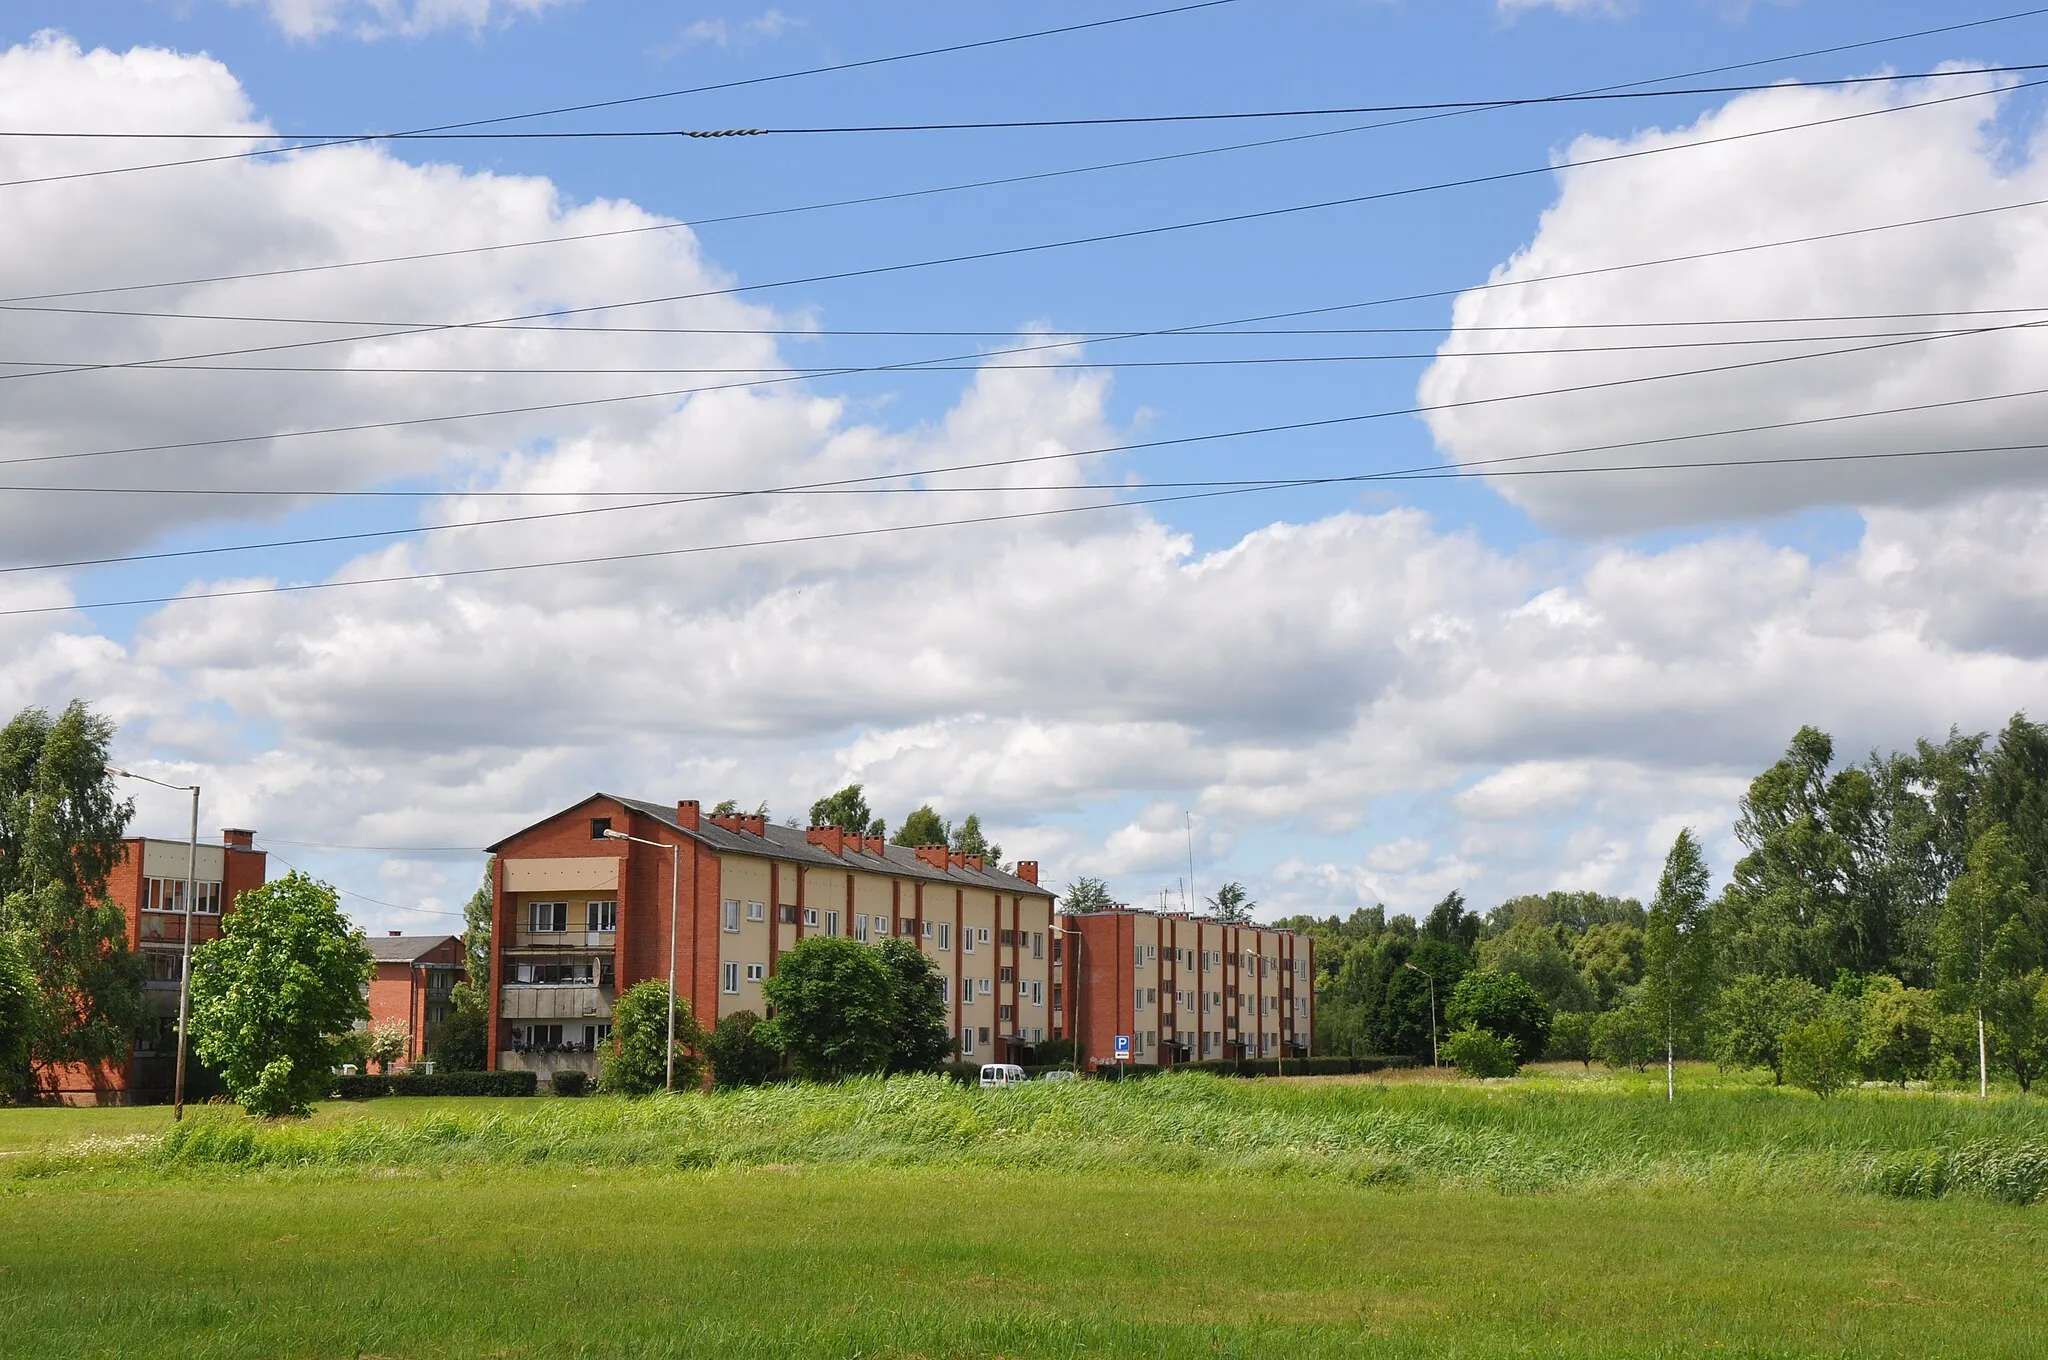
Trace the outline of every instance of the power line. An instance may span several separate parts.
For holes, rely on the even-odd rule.
[[[396,911],[449,916],[466,917],[462,912],[395,904],[363,894],[321,878],[328,887],[343,895]],[[266,840],[260,847],[266,855],[274,857],[288,869],[301,873],[307,872],[276,852],[271,846],[281,843],[297,845],[308,844],[299,842],[278,842]],[[342,847],[308,846],[311,848],[346,848]]]
[[[1816,343],[1888,337],[1933,337],[1964,333],[1954,328],[1678,340],[1627,344],[1527,347],[1508,349],[1394,351],[1299,355],[1263,355],[1130,360],[1098,359],[1000,365],[1002,371],[1182,368],[1308,365],[1454,359],[1494,359],[1657,352]],[[511,376],[600,376],[772,374],[785,379],[840,375],[845,368],[793,369],[784,364],[725,367],[631,366],[585,367],[550,365],[521,367],[205,364],[170,364],[110,370],[123,373],[289,373],[349,376],[412,375]],[[975,362],[917,361],[898,371],[908,373],[946,373],[987,369],[986,358],[1072,347],[1080,341],[1062,335],[1046,343],[1013,350],[992,350]],[[0,367],[64,361],[0,360]],[[1253,332],[1195,332],[1211,339]],[[2006,314],[2024,311],[2034,315],[2045,309],[1997,309]]]
[[[1740,94],[1767,90],[1838,88],[1950,78],[2021,74],[2048,69],[2048,62],[1960,67],[1882,75],[1512,97],[1359,105],[1306,107],[1209,112],[887,124],[857,124],[706,129],[601,129],[492,132],[297,133],[283,139],[320,144],[398,141],[724,139],[739,137],[1063,129],[1273,120],[1408,113],[1488,111],[1562,105]],[[280,140],[281,134],[240,132],[91,131],[3,129],[0,138],[68,140]]]
[[[1171,233],[1252,222],[1529,177],[1868,119],[2001,93],[1991,89],[1682,143],[1642,148],[1579,160],[1340,198],[1155,226],[767,282],[463,322],[411,323],[249,316],[207,316],[177,313],[5,304],[0,311],[81,315],[133,315],[157,319],[226,320],[254,323],[360,326],[397,325],[398,329],[74,368],[57,368],[0,376],[1,382],[127,367],[142,367],[443,332],[487,330],[503,325],[721,297],[826,282],[840,281],[1108,243],[1150,238]],[[2048,83],[2046,79],[2009,86],[2017,90]],[[1853,231],[1814,238],[1859,234]]]
[[[394,137],[414,136],[612,108],[902,62],[1102,28],[1218,7],[1237,0],[1196,0],[1190,3],[1139,13],[874,58],[832,64],[681,89],[411,129],[399,134],[353,136],[317,143],[315,147],[357,144]],[[89,178],[226,161],[251,159],[305,148],[297,145],[178,160],[0,182],[0,188]]]
[[[691,228],[1009,185],[1300,142],[1458,116],[1474,110],[1401,119],[1310,133],[971,182],[691,220],[443,250],[126,285],[0,298],[0,302],[43,300],[294,275],[443,258]],[[2048,14],[2048,8],[2037,8],[1992,17],[1639,80],[1569,93],[1591,95],[1704,77],[1973,29]]]
[[[1050,508],[733,542],[595,555],[585,557],[316,582],[237,588],[188,594],[4,609],[0,618],[310,592],[374,585],[402,584],[549,569],[650,560],[753,548],[786,546],[864,538],[906,532],[985,525],[1225,497],[1317,485],[1410,480],[1483,478],[1492,476],[1575,475],[1681,471],[1697,468],[1755,467],[1858,462],[1900,458],[1945,456],[1973,450],[1921,450],[1904,452],[1785,456],[1768,458],[1567,468],[1499,470],[1442,467],[1241,485],[1132,500]],[[2047,444],[1998,446],[2006,450],[2038,450]]]
[[[246,435],[53,454],[22,455],[0,459],[0,466],[19,465],[157,452],[399,428],[692,395],[712,391],[769,386],[801,379],[784,376],[753,381],[570,400],[471,412]],[[1724,247],[1650,260],[1569,271],[1528,279],[1490,280],[1484,283],[1266,315],[1176,329],[1193,330],[1285,319],[1551,282],[1839,239],[1877,232],[1965,219],[2046,204],[2043,199],[1890,223],[1734,247]],[[894,372],[913,366],[905,364],[848,367],[826,376]],[[962,354],[953,359],[986,357]]]

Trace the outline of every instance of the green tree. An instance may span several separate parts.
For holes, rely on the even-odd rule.
[[[765,1022],[752,1010],[741,1010],[721,1017],[706,1041],[706,1052],[710,1061],[714,1086],[721,1090],[765,1084],[775,1074],[782,1057],[761,1031]]]
[[[1252,911],[1258,904],[1249,898],[1248,892],[1242,883],[1233,881],[1222,884],[1214,895],[1206,899],[1211,911],[1219,920],[1230,923],[1249,923],[1252,919]]]
[[[894,844],[914,848],[931,845],[951,845],[952,831],[949,823],[942,818],[928,802],[922,805],[909,814],[891,839]]]
[[[17,1074],[26,1071],[39,1007],[35,976],[11,939],[0,935],[0,1074]],[[6,1094],[5,1086],[0,1086],[0,1097]]]
[[[1469,954],[1452,941],[1429,936],[1404,936],[1394,931],[1378,972],[1385,975],[1383,1002],[1370,1036],[1377,1051],[1414,1056],[1419,1061],[1431,1061],[1434,1044],[1447,1032],[1445,1010],[1451,995],[1471,965]],[[1432,1018],[1430,975],[1434,975],[1435,1014]]]
[[[1825,999],[1825,992],[1802,978],[1767,978],[1757,974],[1742,974],[1730,980],[1720,993],[1708,1017],[1711,1052],[1723,1070],[1763,1067],[1771,1071],[1775,1085],[1784,1083],[1782,1037],[1789,1028],[1817,1016]]]
[[[1713,956],[1707,925],[1708,870],[1697,839],[1688,828],[1680,830],[1667,854],[1656,895],[1650,906],[1644,932],[1643,1002],[1657,1021],[1667,1061],[1667,1099],[1675,1100],[1675,1055],[1681,1038],[1690,1038],[1710,991]]]
[[[220,936],[196,948],[192,957],[190,1026],[195,1053],[219,1072],[232,1097],[251,1113],[271,1117],[307,1113],[312,1100],[326,1092],[339,1047],[349,1041],[354,1024],[369,1017],[363,993],[374,967],[362,935],[343,916],[332,888],[294,870],[285,877],[239,895],[236,910],[223,917]]]
[[[810,824],[813,828],[836,827],[851,835],[886,835],[885,820],[873,815],[865,798],[861,784],[855,783],[814,802],[810,810]]]
[[[1640,983],[1642,976],[1644,939],[1641,925],[1619,920],[1592,924],[1572,942],[1570,950],[1573,964],[1591,994],[1594,1009],[1602,1011],[1613,1008],[1623,994]]]
[[[2007,828],[2008,846],[2022,862],[2032,898],[2048,898],[2048,729],[2027,719],[2022,712],[2011,719],[1984,760],[1976,801],[1971,814],[1972,843],[1989,825],[2002,824]]]
[[[1526,919],[1518,919],[1503,932],[1480,941],[1475,952],[1479,967],[1517,975],[1534,988],[1555,1011],[1589,1010],[1593,1004],[1593,992],[1574,964],[1561,938],[1562,928]]]
[[[1550,1006],[1525,980],[1511,973],[1480,969],[1466,973],[1456,984],[1444,1009],[1444,1021],[1455,1030],[1478,1028],[1491,1033],[1512,1046],[1516,1066],[1540,1058],[1548,1043],[1551,1020]]]
[[[1468,1026],[1452,1033],[1445,1042],[1444,1052],[1451,1065],[1469,1076],[1480,1078],[1504,1077],[1514,1075],[1520,1065],[1516,1044],[1483,1028]]]
[[[474,982],[465,980],[451,989],[448,1014],[428,1039],[426,1054],[438,1067],[451,1071],[483,1071],[487,1065],[489,1020],[487,992]]]
[[[1552,1021],[1550,1040],[1547,1056],[1559,1061],[1577,1060],[1588,1068],[1594,1056],[1593,1043],[1593,1029],[1597,1019],[1595,1013],[1587,1011],[1567,1011],[1555,1014]]]
[[[1645,1070],[1657,1047],[1659,1031],[1654,1018],[1638,998],[1630,998],[1618,1007],[1599,1015],[1592,1028],[1592,1045],[1594,1056],[1610,1067],[1640,1072]]]
[[[1059,909],[1064,913],[1083,914],[1111,910],[1117,905],[1111,898],[1107,884],[1102,879],[1084,876],[1067,886],[1060,898]]]
[[[1932,992],[1905,987],[1895,978],[1887,976],[1875,980],[1864,992],[1859,1005],[1855,1058],[1863,1071],[1874,1079],[1895,1082],[1903,1087],[1908,1080],[1925,1077],[1932,1061],[1941,1018]]]
[[[963,855],[980,857],[987,868],[1000,868],[1002,850],[1000,844],[991,844],[986,839],[977,815],[970,812],[959,827],[953,830],[950,847],[953,852]]]
[[[614,1006],[612,1036],[600,1056],[598,1086],[603,1093],[639,1097],[666,1088],[671,1052],[668,1042],[670,993],[666,980],[646,979],[627,989]],[[674,1090],[685,1091],[700,1085],[703,1073],[704,1036],[687,998],[675,997]]]
[[[1951,1008],[1972,1014],[1977,1025],[1980,1095],[1988,1095],[1988,1055],[1987,1014],[2004,984],[2039,965],[2042,949],[2041,934],[2032,918],[2035,907],[2024,861],[2013,847],[2005,824],[1994,822],[1985,827],[1971,844],[1966,867],[1949,888],[1947,903],[1934,934],[1940,996]]]
[[[36,980],[26,1064],[114,1063],[126,1059],[146,1018],[142,989],[144,960],[128,948],[126,916],[107,898],[106,880],[123,853],[122,841],[135,809],[118,796],[107,766],[114,725],[75,700],[54,720],[43,708],[24,708],[0,732],[0,934],[11,938]],[[25,1066],[13,1069],[0,1081],[27,1086],[31,1071]]]
[[[1850,1005],[1833,998],[1814,1017],[1788,1027],[1781,1040],[1785,1074],[1789,1081],[1827,1100],[1854,1080],[1857,1027]]]
[[[890,974],[894,993],[896,1019],[893,1044],[887,1067],[891,1073],[934,1072],[955,1056],[946,995],[946,980],[935,962],[907,938],[893,937],[883,941],[876,953]]]
[[[780,957],[776,973],[764,982],[764,994],[773,1011],[767,1024],[772,1042],[787,1055],[799,1076],[821,1081],[885,1071],[893,1054],[899,1018],[895,979],[877,950],[848,938],[818,936],[803,940]]]
[[[492,951],[493,903],[492,881],[496,858],[487,861],[482,879],[463,909],[465,929],[463,939],[466,978],[480,988],[488,988],[490,977],[490,960]]]
[[[2025,1093],[2048,1067],[2048,973],[2038,970],[2004,982],[1988,1008],[1999,1066],[2011,1075]]]

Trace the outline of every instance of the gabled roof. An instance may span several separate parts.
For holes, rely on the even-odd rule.
[[[831,855],[823,847],[809,844],[804,828],[765,823],[762,836],[728,830],[703,817],[695,830],[680,825],[675,806],[598,792],[488,848],[493,854],[517,836],[603,798],[621,805],[717,852],[745,854],[817,867],[849,868],[959,886],[971,886],[1019,895],[1056,896],[1049,888],[991,868],[975,870],[962,866],[939,869],[918,858],[913,848],[889,844],[880,856],[854,849],[850,837],[844,854]]]
[[[452,941],[460,946],[460,937],[448,935],[409,936],[368,936],[366,942],[373,959],[380,963],[409,963],[416,962],[439,947]]]

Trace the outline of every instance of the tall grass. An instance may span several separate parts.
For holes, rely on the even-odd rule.
[[[1685,1095],[1674,1107],[1626,1083],[1442,1085],[1250,1082],[1179,1074],[1144,1083],[1064,1083],[985,1091],[926,1076],[621,1100],[545,1100],[390,1119],[373,1104],[329,1122],[269,1123],[209,1110],[164,1133],[31,1152],[0,1164],[0,1178],[92,1171],[152,1173],[542,1166],[684,1170],[761,1165],[930,1166],[1333,1178],[1359,1184],[1482,1187],[1508,1193],[1691,1188],[1727,1194],[1872,1193],[1912,1198],[1964,1194],[2029,1205],[2048,1196],[2048,1103],[2014,1098],[1982,1103],[1939,1096],[1866,1092],[1827,1102],[1768,1088],[1718,1088]]]

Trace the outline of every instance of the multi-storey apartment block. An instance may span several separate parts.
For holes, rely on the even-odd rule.
[[[490,1064],[493,1069],[594,1070],[596,1049],[610,1036],[612,1009],[621,988],[668,976],[673,948],[678,991],[705,1027],[738,1010],[767,1013],[762,988],[782,953],[806,938],[833,936],[876,943],[891,937],[911,939],[940,966],[959,1055],[972,1060],[1018,1060],[1061,1028],[1053,969],[1056,927],[1052,894],[1037,884],[1037,863],[1023,860],[1008,873],[935,845],[913,849],[839,831],[778,826],[759,816],[703,814],[696,800],[663,805],[597,793],[495,844]]]
[[[44,1095],[69,1103],[122,1104],[171,1098],[176,1053],[175,1030],[185,924],[185,895],[189,868],[194,884],[191,919],[193,948],[219,936],[221,918],[241,892],[261,886],[267,878],[267,855],[254,847],[254,831],[224,829],[221,845],[198,844],[195,861],[188,841],[137,837],[127,839],[108,881],[108,898],[125,913],[129,947],[140,952],[146,964],[145,995],[150,1021],[126,1062],[102,1066],[70,1064],[39,1069],[36,1082]]]
[[[465,973],[465,955],[461,938],[453,935],[411,936],[393,930],[386,935],[369,937],[366,942],[374,962],[374,972],[365,992],[370,1014],[365,1028],[395,1024],[407,1030],[407,1050],[398,1061],[409,1065],[422,1059],[441,1024],[449,1017],[453,990]]]
[[[1078,1004],[1071,1024],[1085,1066],[1118,1062],[1118,1035],[1128,1039],[1128,1063],[1166,1065],[1205,1060],[1309,1057],[1314,1029],[1313,940],[1290,931],[1183,915],[1119,909],[1061,916],[1061,1001],[1066,1001],[1066,974],[1078,978]]]

